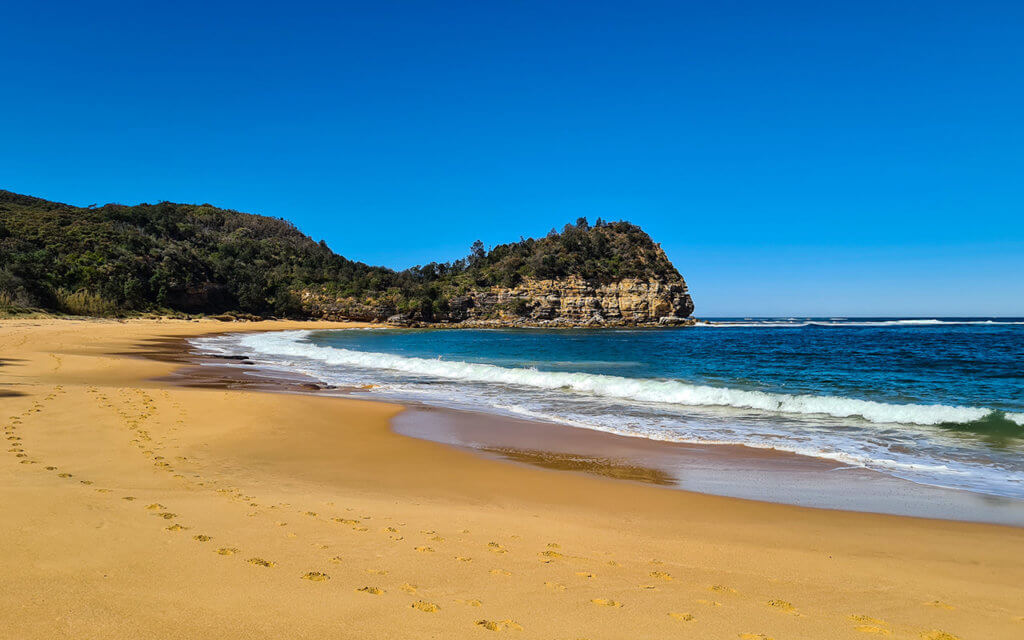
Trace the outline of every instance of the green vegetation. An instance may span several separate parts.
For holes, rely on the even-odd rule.
[[[378,320],[399,312],[419,321],[449,319],[452,302],[469,291],[494,286],[511,287],[525,278],[559,278],[575,275],[594,282],[608,282],[627,277],[682,279],[660,249],[640,228],[625,222],[588,224],[584,218],[542,239],[524,239],[487,250],[477,241],[467,258],[397,271],[353,262],[333,253],[324,242],[315,242],[284,220],[199,205],[166,203],[80,208],[0,190],[0,312],[47,310],[73,314],[103,316],[151,312],[219,313],[238,312],[260,315],[303,317],[317,312],[310,300],[330,300],[341,316]],[[513,311],[524,314],[526,306],[520,305]]]

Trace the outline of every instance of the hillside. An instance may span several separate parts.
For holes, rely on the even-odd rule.
[[[168,311],[216,314],[228,312],[276,316],[351,318],[412,323],[470,322],[583,324],[589,322],[628,324],[657,322],[661,317],[687,317],[693,308],[682,278],[661,249],[640,228],[625,222],[587,224],[585,218],[541,239],[525,239],[486,250],[481,243],[475,243],[468,258],[398,271],[350,261],[309,238],[284,220],[201,205],[165,203],[128,206],[76,207],[0,190],[0,309],[8,313],[36,309],[76,314],[105,316]]]

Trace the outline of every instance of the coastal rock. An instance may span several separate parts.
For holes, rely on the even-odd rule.
[[[611,282],[587,281],[575,275],[560,279],[543,279],[525,278],[513,287],[488,287],[468,291],[447,300],[447,314],[428,322],[397,311],[395,307],[383,302],[376,306],[360,304],[350,298],[337,298],[323,292],[305,291],[299,294],[304,310],[312,316],[332,320],[382,321],[395,326],[538,327],[663,326],[685,326],[695,323],[690,317],[694,307],[685,282],[681,280],[626,278]]]
[[[687,317],[693,312],[693,303],[683,279],[676,281],[625,279],[609,283],[589,282],[571,275],[567,278],[546,280],[526,279],[514,287],[506,288],[495,287],[479,291],[471,291],[459,301],[459,322],[478,323],[489,320],[497,320],[501,323],[523,322],[531,326],[612,326],[657,324],[677,326],[692,323]]]

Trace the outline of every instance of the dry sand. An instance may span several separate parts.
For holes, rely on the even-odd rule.
[[[1007,527],[811,509],[701,495],[642,484],[490,460],[452,447],[394,434],[388,422],[402,407],[355,400],[251,391],[185,388],[158,381],[178,365],[119,355],[153,338],[229,330],[285,329],[329,324],[141,321],[0,320],[0,420],[6,444],[0,456],[0,638],[424,638],[625,638],[822,639],[882,636],[927,640],[1024,638],[1024,530]]]

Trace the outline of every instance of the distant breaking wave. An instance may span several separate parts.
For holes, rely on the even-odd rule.
[[[720,328],[795,328],[811,326],[824,327],[881,327],[938,326],[976,325],[997,326],[1019,326],[1024,325],[1024,321],[972,320],[909,319],[893,320],[875,320],[855,321],[837,318],[826,320],[799,320],[795,319],[779,320],[748,321],[744,320],[698,321],[695,326],[699,327]]]
[[[277,356],[296,357],[335,365],[387,370],[459,381],[512,385],[550,390],[560,389],[622,400],[700,407],[724,407],[787,414],[832,416],[838,418],[857,417],[875,423],[926,425],[968,424],[984,420],[1005,420],[1024,427],[1024,414],[999,412],[984,408],[961,406],[886,403],[832,396],[783,394],[691,384],[675,380],[646,379],[587,373],[542,371],[531,368],[509,368],[486,364],[402,356],[387,353],[367,352],[317,345],[304,341],[310,331],[290,331],[270,334],[252,334],[239,337],[238,344],[259,353]]]

